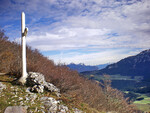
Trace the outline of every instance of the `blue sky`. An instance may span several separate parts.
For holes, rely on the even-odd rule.
[[[134,55],[138,53],[143,50],[150,48],[150,0],[0,0],[0,27],[6,31],[6,33],[10,38],[10,40],[20,41],[21,29],[21,12],[24,11],[26,15],[26,26],[30,29],[27,38],[27,44],[34,48],[39,49],[41,53],[58,63],[58,62],[67,64],[72,62],[75,63],[84,63],[88,65],[93,65],[109,63],[115,62],[119,60],[128,56]]]

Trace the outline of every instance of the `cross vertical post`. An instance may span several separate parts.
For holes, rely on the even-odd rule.
[[[26,65],[26,41],[24,33],[25,29],[25,16],[24,12],[22,12],[21,21],[21,27],[22,25],[21,29],[22,41],[22,76],[25,77],[27,76]]]
[[[26,82],[27,75],[27,71],[26,67],[27,69],[26,62],[26,37],[28,29],[29,28],[25,28],[25,14],[26,13],[22,12],[21,17],[21,33],[22,41],[21,39],[22,43],[22,75],[20,79],[19,80],[19,81],[23,86]]]

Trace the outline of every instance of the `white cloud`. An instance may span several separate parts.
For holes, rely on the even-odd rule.
[[[140,48],[145,49],[150,48],[150,0],[121,0],[119,1],[113,0],[60,0],[62,1],[56,0],[40,0],[20,1],[16,0],[15,4],[8,0],[7,0],[8,4],[7,5],[5,1],[6,8],[1,5],[0,6],[2,14],[8,11],[7,15],[0,16],[1,20],[3,20],[7,23],[8,20],[13,20],[14,16],[16,17],[14,21],[19,20],[19,14],[23,9],[26,13],[27,25],[29,28],[29,33],[27,38],[27,42],[29,45],[42,51],[63,51],[68,50],[72,51],[77,49],[89,51],[95,51],[103,49],[118,49],[122,50],[122,48],[129,49]],[[115,51],[110,52],[106,51],[101,53],[97,52],[89,54],[84,53],[77,56],[75,55],[70,58],[66,57],[71,53],[67,53],[63,60],[67,62],[71,61],[77,62],[82,60],[88,63],[97,62],[103,62],[107,59],[109,62],[118,60],[114,56],[114,53],[119,59],[126,55],[122,53],[118,53]],[[6,25],[4,28],[12,28],[13,32],[15,28],[15,33],[10,31],[10,35],[20,34],[19,27],[14,24],[11,26]],[[102,58],[105,56],[113,56],[113,57],[108,57]],[[24,2],[24,7],[21,6]],[[98,58],[102,59],[101,61]],[[13,14],[13,18],[11,15]],[[18,29],[18,33],[16,32]],[[87,61],[85,60],[87,57]]]
[[[58,29],[57,32],[53,33],[49,33],[47,32],[43,35],[32,35],[27,37],[27,41],[29,45],[33,45],[31,46],[40,49],[41,51],[56,50],[64,50],[62,49],[68,50],[72,49],[85,48],[89,46],[90,45],[104,45],[110,42],[105,41],[104,35],[105,36],[108,32],[109,34],[109,30],[105,29],[95,29],[77,28],[63,28],[65,27]]]
[[[61,52],[63,53],[55,55],[50,55],[49,58],[51,59],[55,59],[53,60],[57,63],[64,63],[68,64],[73,62],[77,64],[80,63],[85,63],[87,65],[96,65],[108,63],[113,63],[118,61],[123,58],[133,55],[137,54],[140,51],[135,51],[135,50],[131,52],[126,52],[129,50],[127,49],[119,49],[113,50],[107,49],[109,50],[102,50],[98,52],[90,53],[81,53],[77,52],[65,53]]]

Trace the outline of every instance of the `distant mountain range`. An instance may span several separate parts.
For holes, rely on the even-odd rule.
[[[99,70],[104,68],[110,64],[109,63],[105,64],[95,65],[97,66]]]
[[[66,66],[73,70],[75,70],[79,72],[89,71],[98,70],[98,67],[97,66],[93,66],[82,64],[84,63],[76,64],[72,63]]]
[[[93,71],[105,68],[108,64],[102,64],[94,66],[86,65],[83,63],[76,64],[72,63],[70,64],[69,64],[66,66],[70,68],[70,69],[78,71],[79,73],[82,72],[89,71]]]
[[[114,75],[119,74],[125,76],[143,76],[145,80],[149,79],[150,81],[150,49],[148,50],[142,51],[142,52],[134,56],[131,56],[123,59],[116,63],[111,64],[105,67],[104,69],[92,71],[84,72],[81,74],[87,74],[100,75],[105,74]]]

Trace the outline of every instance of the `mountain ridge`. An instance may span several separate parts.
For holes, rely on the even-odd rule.
[[[99,75],[106,74],[112,75],[119,74],[125,76],[133,76],[131,77],[138,76],[144,76],[144,79],[150,79],[150,69],[149,71],[150,63],[150,49],[146,50],[145,50],[136,55],[125,58],[115,63],[111,64],[107,66],[103,69],[95,71],[91,71],[81,73],[83,74],[88,74],[86,73]]]

